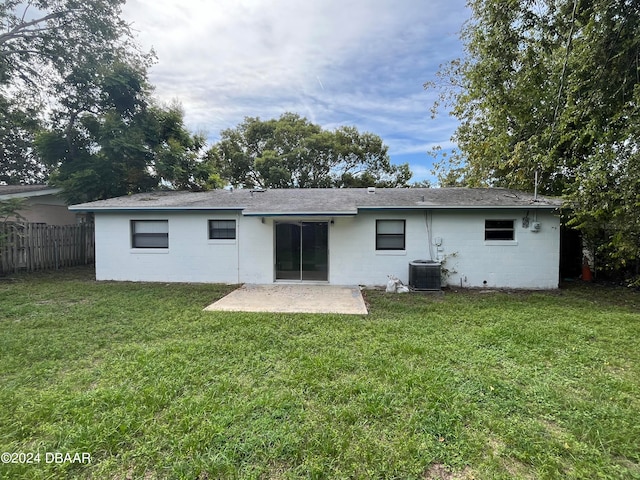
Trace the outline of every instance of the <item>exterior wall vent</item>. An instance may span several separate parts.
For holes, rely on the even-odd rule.
[[[441,263],[429,260],[414,260],[409,263],[409,284],[412,289],[417,290],[441,290]]]

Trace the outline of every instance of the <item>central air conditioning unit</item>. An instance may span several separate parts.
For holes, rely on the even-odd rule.
[[[441,263],[430,260],[414,260],[409,263],[409,284],[412,289],[417,290],[441,290]]]

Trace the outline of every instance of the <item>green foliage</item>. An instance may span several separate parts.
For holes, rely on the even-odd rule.
[[[119,61],[112,65],[112,69],[100,68],[102,81],[99,85],[100,98],[91,110],[87,109],[68,121],[64,127],[41,132],[36,138],[36,146],[40,156],[52,171],[50,183],[63,188],[63,194],[69,202],[76,203],[165,188],[200,190],[218,186],[220,182],[215,178],[212,161],[203,161],[205,143],[203,136],[190,134],[184,125],[183,112],[179,105],[161,106],[153,104],[149,94],[145,70]]]
[[[473,16],[460,33],[468,55],[442,68],[436,81],[426,86],[441,89],[441,101],[451,106],[451,113],[461,121],[453,139],[460,150],[438,166],[441,183],[446,185],[503,186],[532,191],[535,170],[539,173],[539,192],[547,194],[566,195],[575,208],[574,225],[581,230],[600,256],[598,265],[613,269],[640,266],[640,229],[634,209],[638,202],[638,184],[640,180],[638,134],[640,130],[640,3],[630,0],[563,1],[548,0],[526,1],[471,0],[469,4]]]
[[[627,142],[623,145],[610,145],[595,153],[592,158],[577,169],[576,184],[569,190],[575,206],[574,216],[570,223],[583,232],[591,250],[595,252],[600,263],[599,268],[608,272],[619,270],[627,271],[636,281],[640,280],[639,262],[640,238],[640,177],[640,154],[636,142]]]
[[[24,184],[41,182],[46,178],[47,170],[37,159],[34,155],[32,145],[33,139],[40,126],[37,112],[33,109],[21,105],[19,99],[12,99],[4,98],[0,93],[0,183],[9,184]]]
[[[431,181],[426,179],[424,180],[412,182],[409,186],[412,188],[431,188],[432,186]]]
[[[341,127],[333,131],[327,131],[294,113],[285,113],[278,118],[265,121],[248,117],[234,129],[223,130],[221,140],[211,149],[210,154],[217,164],[223,177],[234,186],[272,188],[317,188],[363,186],[405,186],[412,175],[407,164],[396,166],[390,164],[387,149],[379,136],[369,133],[359,133],[355,127]]]
[[[0,200],[0,223],[7,223],[8,221],[12,221],[19,220],[23,218],[19,212],[24,206],[24,199],[20,198],[9,198],[11,199]]]
[[[90,2],[78,2],[74,0],[42,0],[26,3],[15,0],[7,0],[0,7],[0,25],[6,28],[0,35],[0,150],[3,156],[0,168],[0,180],[9,183],[29,183],[44,181],[50,174],[50,183],[61,187],[68,202],[82,202],[159,188],[203,189],[221,185],[211,162],[204,158],[204,137],[188,133],[184,125],[183,112],[178,105],[160,106],[153,103],[146,73],[154,58],[153,54],[142,54],[134,43],[130,28],[120,16],[124,0],[94,0]]]
[[[0,200],[0,254],[3,245],[6,240],[6,231],[3,227],[13,222],[22,220],[25,218],[20,214],[20,210],[24,207],[25,200],[21,198],[11,198],[4,200]]]
[[[34,137],[39,127],[51,123],[58,126],[65,123],[73,123],[82,111],[94,109],[101,93],[97,86],[102,79],[98,69],[103,65],[111,65],[119,58],[129,59],[134,64],[147,64],[150,56],[140,55],[131,41],[132,37],[128,25],[119,17],[124,0],[94,0],[90,2],[78,2],[74,0],[40,0],[32,2],[6,0],[0,7],[0,117],[0,150],[3,156],[0,168],[0,180],[12,183],[31,183],[44,181],[49,171],[36,156],[33,146]]]

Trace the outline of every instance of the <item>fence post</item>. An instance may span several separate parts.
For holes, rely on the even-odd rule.
[[[8,273],[8,256],[9,244],[8,231],[6,223],[2,223],[0,226],[0,274]]]

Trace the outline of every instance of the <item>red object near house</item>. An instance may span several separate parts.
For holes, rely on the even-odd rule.
[[[587,282],[591,282],[593,279],[592,273],[590,269],[588,261],[587,262],[586,257],[583,261],[582,270],[582,280]]]

